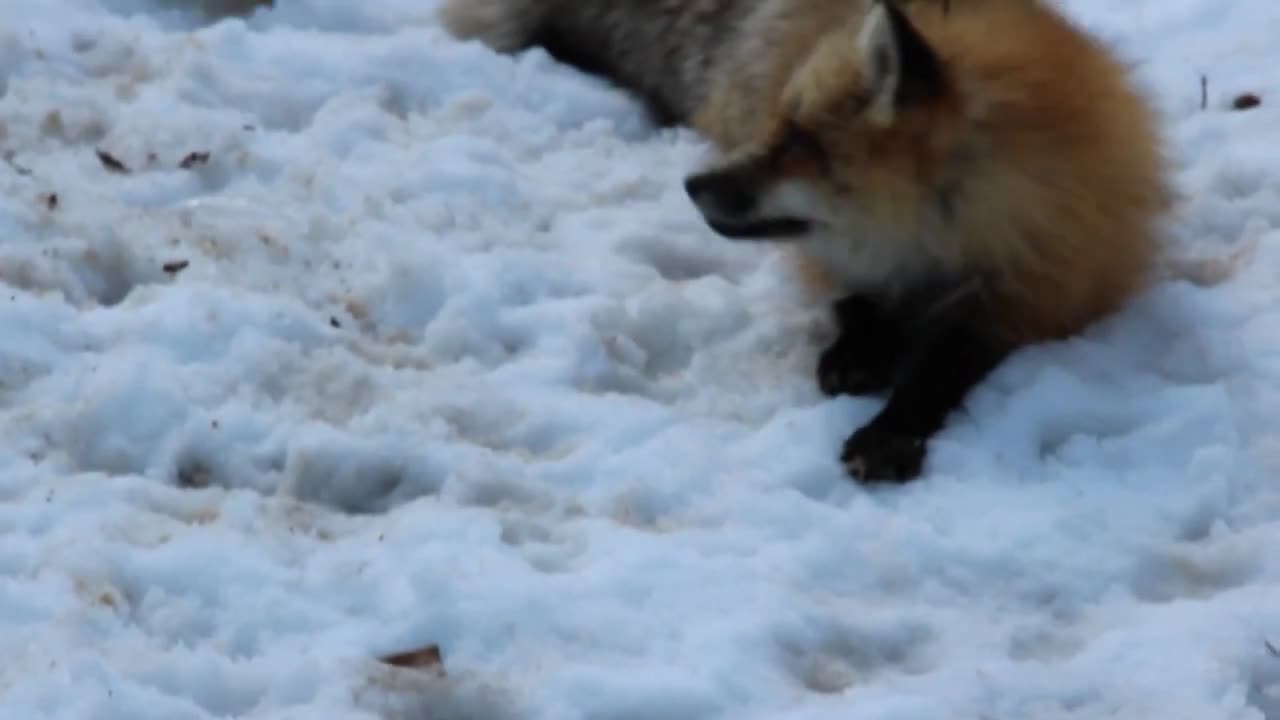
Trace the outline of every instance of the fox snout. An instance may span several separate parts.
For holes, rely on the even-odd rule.
[[[717,219],[733,220],[749,217],[756,207],[759,194],[759,182],[741,173],[726,171],[711,171],[692,175],[685,180],[685,188],[690,198],[698,209],[708,220]]]
[[[700,172],[687,177],[684,184],[686,192],[710,228],[722,236],[732,239],[753,239],[782,240],[806,234],[810,223],[804,218],[775,214],[770,207],[775,192],[774,181],[758,168],[749,163]]]

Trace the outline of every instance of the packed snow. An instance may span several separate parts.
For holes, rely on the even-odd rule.
[[[1072,341],[1026,349],[980,386],[936,441],[923,478],[903,487],[858,487],[837,462],[841,441],[883,401],[820,396],[812,370],[826,333],[821,309],[804,305],[775,250],[723,241],[702,225],[679,182],[708,152],[692,132],[654,129],[635,100],[536,51],[505,58],[439,29],[432,0],[282,0],[248,14],[137,0],[7,0],[0,4],[0,711],[3,720],[392,719],[543,720],[1280,719],[1280,6],[1272,0],[1061,0],[1066,12],[1122,52],[1163,112],[1184,202],[1169,226],[1169,274],[1118,315]],[[443,666],[399,667],[387,656],[436,646]],[[1207,264],[1213,281],[1190,281]]]

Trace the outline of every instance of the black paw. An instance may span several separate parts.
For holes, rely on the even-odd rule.
[[[868,425],[854,432],[844,445],[841,459],[850,477],[861,483],[905,483],[918,477],[922,471],[927,449],[926,437],[882,429]]]
[[[857,342],[848,335],[842,335],[820,355],[817,370],[818,386],[823,393],[833,396],[844,394],[853,395],[863,395],[887,390],[892,383],[892,373],[890,361],[873,345]]]

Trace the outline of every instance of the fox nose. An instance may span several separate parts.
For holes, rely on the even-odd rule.
[[[746,179],[730,173],[712,171],[698,174],[687,178],[684,183],[686,191],[693,202],[703,214],[712,217],[736,218],[750,214],[756,205],[756,192],[751,183]]]

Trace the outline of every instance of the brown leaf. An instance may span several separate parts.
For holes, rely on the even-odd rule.
[[[446,674],[440,649],[438,645],[432,644],[422,648],[392,655],[381,658],[382,662],[393,666],[405,668],[414,668],[432,671],[441,676]]]
[[[197,165],[202,165],[207,164],[210,158],[210,151],[193,151],[184,157],[178,166],[183,169],[189,169]]]
[[[127,166],[115,157],[103,150],[97,148],[96,152],[97,156],[104,167],[111,172],[128,174],[127,173],[131,172]]]
[[[1259,96],[1253,93],[1245,93],[1236,97],[1232,104],[1233,109],[1238,110],[1244,110],[1256,107],[1261,104],[1261,100]]]

